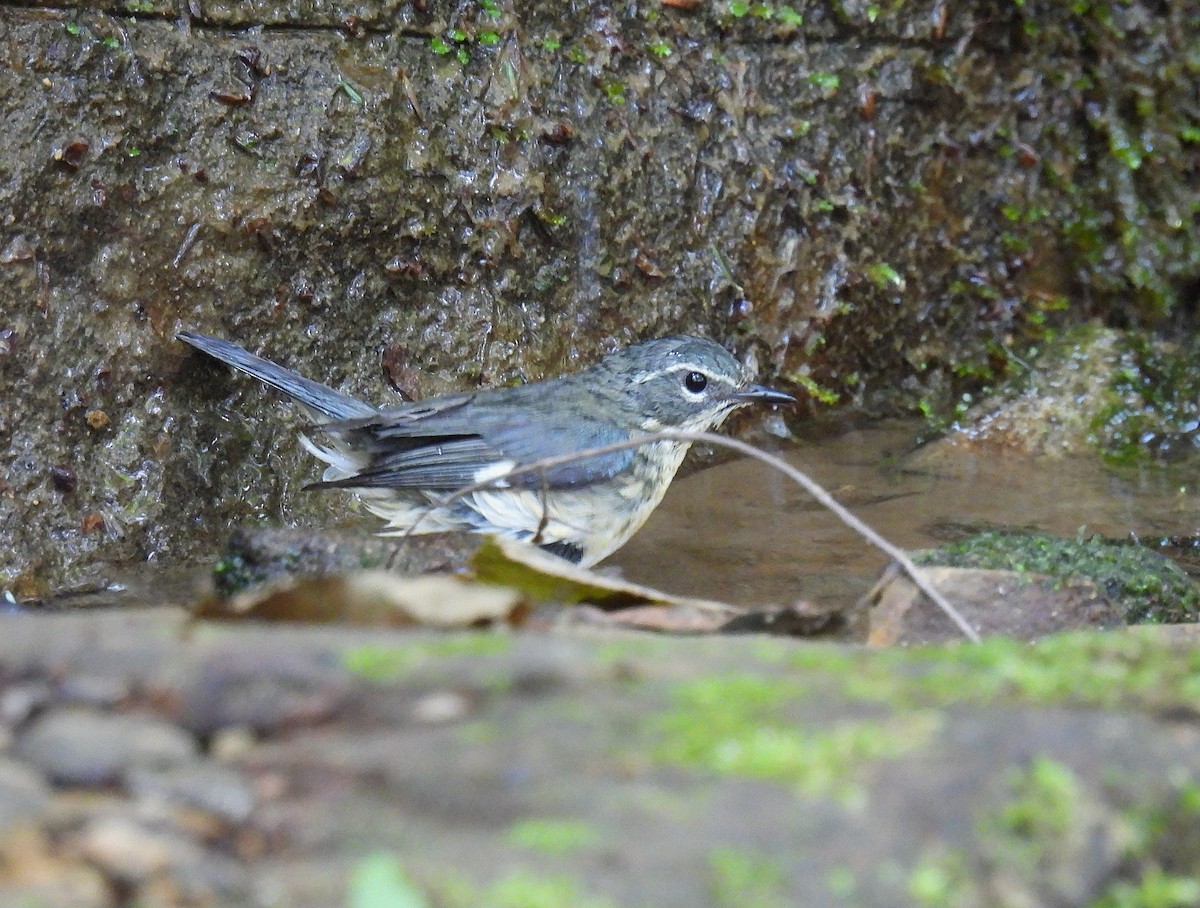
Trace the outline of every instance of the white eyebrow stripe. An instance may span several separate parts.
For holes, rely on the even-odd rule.
[[[732,386],[737,386],[737,383],[722,375],[713,373],[701,366],[689,363],[678,363],[662,369],[638,373],[633,376],[630,380],[632,384],[643,384],[657,377],[678,372],[700,372],[710,379],[720,381]]]

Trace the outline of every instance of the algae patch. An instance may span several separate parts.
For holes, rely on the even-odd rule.
[[[792,679],[764,678],[745,675],[724,675],[679,684],[673,689],[674,709],[654,719],[648,731],[654,742],[651,753],[659,762],[721,774],[777,781],[793,786],[799,794],[833,796],[844,802],[859,802],[862,794],[856,783],[857,770],[874,760],[898,756],[923,745],[936,728],[936,717],[919,711],[879,721],[846,721],[815,725],[801,721],[790,707],[807,696],[807,687]]]
[[[445,908],[559,908],[569,905],[575,908],[614,908],[610,900],[587,893],[578,881],[567,875],[544,876],[524,869],[515,870],[486,887],[477,887],[456,874],[447,874],[419,886],[397,858],[382,852],[364,857],[356,867],[349,882],[346,904],[352,908],[430,908],[435,905]]]
[[[441,659],[462,656],[484,657],[501,655],[512,649],[511,637],[496,633],[469,632],[437,639],[416,640],[404,645],[361,645],[348,648],[340,653],[341,666],[351,673],[369,681],[382,683],[397,680],[419,666]]]
[[[568,854],[598,846],[602,841],[602,836],[592,825],[580,821],[551,818],[527,818],[514,823],[507,836],[509,843],[526,849],[547,854]]]
[[[940,647],[934,646],[860,654],[830,653],[842,694],[856,700],[906,706],[955,702],[986,703],[1004,701],[1065,704],[1107,708],[1192,708],[1200,699],[1200,649],[1174,645],[1149,633],[1128,632],[1056,634],[1033,645],[1005,637],[992,638],[977,646]],[[824,655],[819,651],[798,651],[792,663],[813,671],[822,670]]]
[[[789,894],[785,870],[780,862],[740,850],[727,848],[713,850],[709,856],[709,866],[712,877],[712,893],[715,904],[721,908],[739,908],[751,904],[757,908],[786,908],[794,903]]]
[[[964,540],[922,553],[916,559],[919,563],[968,568],[996,569],[1048,576],[1063,583],[1080,578],[1090,581],[1113,601],[1121,604],[1127,623],[1179,623],[1196,621],[1200,613],[1200,589],[1180,567],[1164,555],[1135,544],[1112,542],[1096,536],[1069,539],[1041,533],[1003,530],[978,533]]]
[[[939,908],[997,904],[1086,904],[1096,908],[1182,908],[1196,904],[1200,894],[1195,852],[1186,842],[1180,848],[1173,822],[1188,814],[1188,802],[1196,786],[1183,785],[1175,806],[1147,812],[1140,808],[1114,809],[1106,797],[1062,763],[1039,754],[1026,766],[1009,769],[1002,801],[979,815],[974,853],[938,846],[924,853],[909,873],[908,890],[917,905]],[[1087,871],[1097,860],[1121,867],[1119,878],[1104,880],[1100,891],[1096,880],[1086,881]],[[1185,820],[1194,827],[1194,812]]]

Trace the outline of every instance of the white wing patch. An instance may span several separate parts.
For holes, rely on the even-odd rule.
[[[493,488],[507,488],[510,483],[503,481],[497,481],[508,475],[515,468],[516,462],[509,460],[504,460],[479,468],[474,475],[474,481],[479,484],[490,483]]]

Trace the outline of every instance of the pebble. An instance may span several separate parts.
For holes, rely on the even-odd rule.
[[[131,714],[111,714],[80,707],[68,707],[52,711],[38,718],[16,739],[17,754],[32,763],[54,782],[72,785],[96,785],[122,782],[131,768],[140,766],[169,767],[198,758],[198,745],[193,737],[175,726],[151,716]]]
[[[101,675],[74,674],[61,681],[58,692],[59,698],[77,705],[84,705],[96,707],[112,707],[130,696],[130,685],[125,679]]]
[[[136,767],[127,775],[127,786],[131,793],[142,799],[157,798],[176,806],[199,809],[231,824],[242,824],[249,820],[256,806],[256,798],[251,785],[234,768],[210,762],[194,762],[163,769]]]
[[[0,721],[6,725],[13,726],[25,721],[38,709],[51,700],[53,693],[51,686],[46,682],[34,681],[7,685],[0,696]]]
[[[26,827],[0,839],[0,848],[5,858],[4,872],[0,877],[0,906],[69,906],[73,908],[115,908],[116,900],[115,893],[97,868],[60,856],[50,838],[42,831]]]
[[[231,762],[245,758],[258,743],[258,739],[253,729],[243,726],[232,726],[221,729],[213,734],[209,742],[209,753],[213,759],[224,762]]]
[[[0,834],[6,833],[13,828],[24,824],[41,815],[48,801],[50,794],[49,786],[44,778],[34,770],[21,762],[8,758],[0,758]]]
[[[205,849],[202,844],[171,826],[156,822],[146,822],[127,812],[94,817],[70,839],[72,850],[109,877],[137,890],[133,903],[140,905],[160,904],[191,905],[228,904],[229,897],[244,895],[248,882],[246,870],[234,859]]]
[[[414,721],[424,724],[443,724],[462,720],[472,713],[472,701],[461,692],[450,690],[440,690],[425,694],[413,704],[411,715]]]
[[[77,842],[80,852],[105,873],[124,882],[140,882],[154,874],[164,872],[180,859],[181,853],[195,851],[196,845],[159,830],[151,830],[126,817],[112,816],[94,819],[80,832]]]
[[[263,654],[231,653],[223,657],[209,660],[186,690],[181,709],[180,724],[198,734],[211,735],[230,727],[247,728],[259,734],[322,721],[336,714],[348,691],[347,677],[340,669],[315,665],[290,653]]]

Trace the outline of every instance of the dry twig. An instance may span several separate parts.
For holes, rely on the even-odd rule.
[[[895,561],[912,581],[955,625],[967,639],[974,643],[980,643],[979,635],[951,603],[932,586],[904,551],[887,540],[840,504],[821,486],[805,473],[778,457],[745,442],[715,433],[663,430],[631,438],[625,441],[585,449],[565,455],[545,458],[511,470],[505,475],[459,488],[452,493],[431,502],[430,510],[444,507],[477,491],[501,488],[515,476],[544,471],[549,468],[593,457],[635,448],[658,441],[676,441],[688,443],[704,443],[727,448],[757,460],[778,471],[799,485],[820,504],[835,514],[844,524]],[[414,531],[419,524],[420,519],[410,527],[406,536]]]

